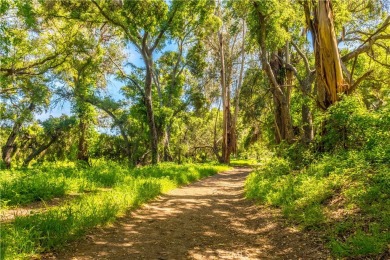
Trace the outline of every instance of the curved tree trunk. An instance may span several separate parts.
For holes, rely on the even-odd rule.
[[[24,160],[23,165],[25,167],[27,167],[32,160],[48,149],[57,139],[57,137],[52,137],[50,141],[46,144],[41,145],[38,149],[36,149]]]
[[[262,13],[257,2],[253,2],[256,12],[260,29],[258,40],[260,47],[260,56],[263,70],[264,70],[270,82],[274,103],[274,112],[275,134],[276,143],[280,143],[283,139],[289,143],[292,143],[294,138],[293,130],[290,111],[290,102],[289,98],[290,96],[288,87],[284,85],[286,68],[283,68],[282,63],[279,59],[278,55],[273,54],[269,61],[267,55],[266,39],[267,35],[266,26],[267,24],[266,15]]]
[[[35,104],[31,103],[28,107],[22,114],[15,122],[11,132],[5,144],[2,148],[2,159],[7,169],[11,168],[11,164],[12,158],[16,150],[16,147],[15,142],[18,135],[23,124],[27,114],[31,113],[35,108]]]
[[[2,148],[2,159],[7,169],[11,168],[11,165],[12,157],[15,151],[15,141],[21,128],[22,122],[15,122],[15,123],[9,136],[7,140],[5,145]]]

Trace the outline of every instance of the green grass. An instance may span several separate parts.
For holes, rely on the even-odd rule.
[[[79,169],[72,166],[43,166],[39,168],[23,172],[15,171],[8,175],[5,182],[20,184],[13,187],[24,187],[31,182],[20,178],[17,174],[33,175],[35,179],[43,178],[47,180],[60,178],[66,192],[77,190],[95,189],[99,187],[112,187],[103,191],[92,193],[82,193],[79,197],[60,206],[54,207],[45,212],[16,218],[12,223],[3,224],[1,230],[1,256],[5,259],[25,259],[47,251],[59,248],[65,244],[80,237],[88,230],[94,227],[112,222],[119,216],[123,215],[128,210],[134,208],[164,192],[199,179],[228,169],[227,166],[191,164],[186,165],[164,164],[136,169],[126,169],[115,163],[103,163],[90,168]],[[24,188],[17,191],[23,193],[25,197],[25,202],[36,196],[30,196]],[[42,179],[36,186],[46,187]],[[49,196],[56,196],[51,192]],[[1,187],[6,190],[5,186]]]
[[[294,223],[299,225],[304,229],[316,229],[324,233],[330,249],[335,257],[355,257],[366,256],[370,257],[378,255],[385,251],[390,241],[390,165],[379,164],[375,165],[366,159],[364,152],[349,151],[332,155],[326,155],[301,170],[291,170],[294,168],[288,160],[272,157],[256,171],[249,176],[245,186],[247,198],[256,200],[264,204],[281,208],[284,215]],[[337,217],[340,212],[344,214]]]
[[[253,159],[231,159],[230,164],[232,166],[247,166],[251,167],[253,166],[257,166],[258,164],[257,160]]]

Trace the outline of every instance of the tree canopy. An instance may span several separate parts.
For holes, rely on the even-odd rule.
[[[125,160],[131,165],[155,163],[162,161],[198,160],[203,156],[228,163],[231,155],[238,156],[252,153],[250,148],[261,142],[271,147],[282,143],[324,146],[328,123],[324,118],[334,104],[349,96],[359,98],[370,111],[387,110],[389,95],[389,6],[383,1],[259,1],[255,0],[221,1],[204,0],[186,1],[111,1],[105,0],[81,1],[34,1],[2,0],[0,8],[0,55],[2,156],[5,167],[10,167],[12,161],[18,162],[37,154],[30,161],[47,159],[45,154],[22,149],[28,129],[36,127],[44,129],[40,114],[45,111],[59,110],[59,100],[71,103],[71,115],[77,122],[60,131],[68,131],[64,146],[49,145],[48,150],[62,149],[68,160],[88,160],[107,156],[106,146],[115,146],[115,156],[110,153],[110,159]],[[59,142],[57,138],[53,141],[48,134],[46,142]],[[106,91],[115,88],[115,94]]]

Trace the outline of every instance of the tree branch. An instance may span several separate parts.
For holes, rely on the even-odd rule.
[[[141,49],[137,41],[138,38],[139,40],[139,36],[136,37],[136,38],[130,33],[129,32],[125,25],[117,21],[116,21],[106,13],[103,10],[95,0],[92,0],[92,2],[98,9],[101,14],[110,22],[115,25],[120,27],[129,39],[140,52],[141,50]]]
[[[131,81],[135,86],[141,94],[143,96],[144,96],[144,92],[143,90],[136,81],[126,74],[118,64],[114,61],[110,55],[109,54],[109,58],[111,61],[115,66],[121,74],[123,78],[125,78]]]
[[[163,36],[168,29],[172,22],[174,17],[177,10],[175,7],[171,14],[167,22],[164,24],[154,42],[154,43],[150,49],[151,52],[153,52],[158,45]]]
[[[364,52],[368,51],[377,40],[384,39],[390,39],[390,35],[386,34],[383,35],[379,33],[386,29],[390,24],[390,16],[388,16],[382,25],[372,34],[356,49],[353,51],[343,56],[341,59],[344,63]]]
[[[374,69],[370,70],[365,73],[354,82],[348,90],[347,93],[349,94],[353,92],[362,81],[372,74],[374,70],[372,70]]]
[[[291,43],[299,55],[300,55],[304,62],[307,74],[308,72],[309,74],[312,70],[310,68],[309,62],[306,56],[300,49],[292,40]]]

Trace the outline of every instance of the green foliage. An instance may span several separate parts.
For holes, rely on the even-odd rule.
[[[247,198],[254,199],[263,203],[281,208],[284,215],[292,221],[307,229],[319,229],[326,233],[329,240],[329,245],[335,255],[339,257],[367,255],[375,255],[384,251],[390,240],[388,233],[390,224],[390,203],[389,166],[373,166],[365,155],[365,151],[352,151],[348,152],[341,152],[335,155],[325,155],[315,160],[306,167],[294,172],[289,165],[295,164],[283,159],[275,157],[271,158],[256,171],[249,176],[245,186]],[[341,218],[337,214],[342,214]]]
[[[128,210],[138,206],[162,193],[179,186],[228,169],[228,167],[209,164],[202,165],[190,164],[184,165],[164,164],[136,169],[127,169],[115,163],[97,162],[95,167],[85,169],[75,168],[73,164],[65,165],[56,165],[48,164],[25,172],[25,174],[34,174],[36,181],[41,177],[40,183],[47,182],[49,174],[57,178],[61,175],[66,187],[80,188],[86,183],[94,183],[95,187],[113,187],[109,189],[104,189],[94,193],[81,193],[78,198],[68,201],[62,205],[51,208],[44,212],[22,217],[16,217],[14,221],[2,226],[1,248],[2,256],[6,259],[28,258],[37,254],[61,247],[68,242],[80,238],[88,229],[114,221],[118,216],[122,215]],[[20,175],[24,173],[14,171],[13,174]],[[12,182],[11,178],[7,181]],[[31,183],[23,183],[26,185]]]
[[[252,167],[252,166],[254,167],[259,164],[258,163],[257,160],[253,159],[231,159],[230,161],[230,165],[233,166],[247,166]]]
[[[245,185],[247,197],[269,205],[280,207],[284,215],[293,222],[307,229],[317,229],[322,231],[326,236],[333,254],[337,257],[348,257],[375,256],[385,251],[389,242],[390,212],[389,146],[389,121],[387,105],[376,111],[369,111],[358,96],[344,96],[341,101],[332,106],[319,120],[323,125],[323,132],[316,137],[317,142],[309,146],[298,144],[289,146],[284,144],[276,149],[276,155],[283,157],[271,157],[265,160],[261,167],[249,176]],[[327,152],[319,153],[318,150]]]
[[[370,111],[366,108],[361,100],[356,96],[345,96],[342,101],[337,103],[329,109],[322,119],[325,123],[325,127],[323,135],[318,137],[320,144],[324,146],[325,151],[335,151],[343,149],[366,149],[366,158],[375,163],[386,163],[390,162],[390,133],[388,130],[390,126],[390,117],[388,112],[388,108],[384,107],[382,110],[374,111]]]

